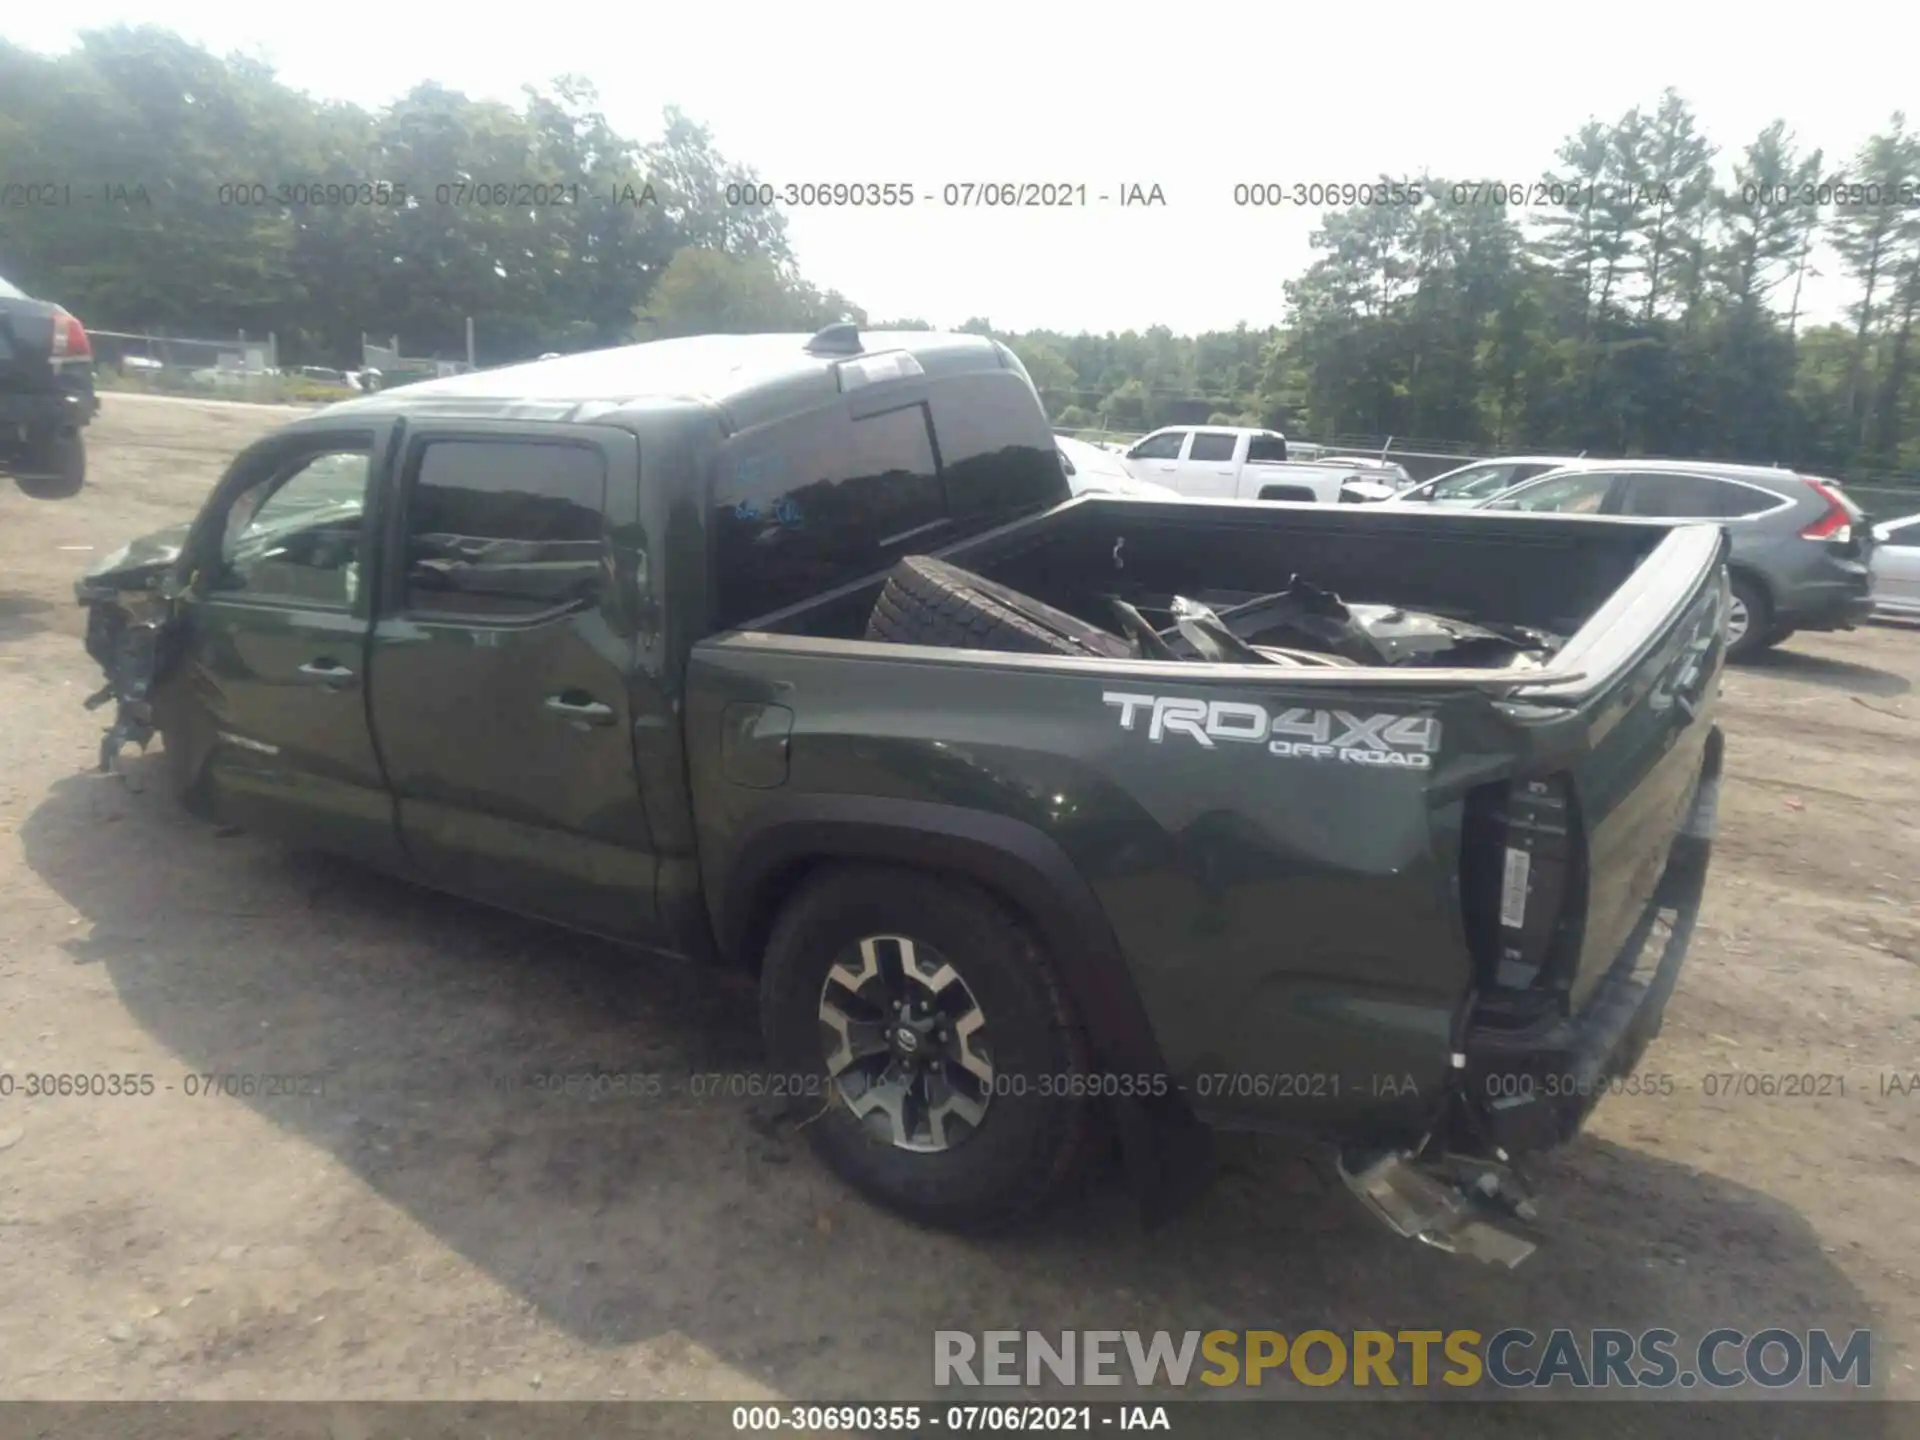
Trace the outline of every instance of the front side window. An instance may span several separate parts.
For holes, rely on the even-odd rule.
[[[1507,465],[1487,465],[1472,468],[1436,482],[1427,495],[1433,499],[1459,499],[1480,498],[1495,495],[1516,481],[1514,467]]]
[[[601,451],[589,446],[549,442],[434,440],[421,449],[406,503],[405,608],[410,612],[479,620],[526,619],[591,600],[600,593],[603,559],[603,522],[607,476]]]
[[[1488,502],[1484,508],[1491,510],[1515,510],[1538,513],[1599,514],[1613,482],[1613,475],[1602,472],[1589,472],[1546,479],[1512,494]]]
[[[1129,458],[1155,460],[1173,460],[1179,458],[1187,431],[1171,431],[1148,437],[1137,444],[1129,453]]]
[[[213,586],[217,591],[251,600],[350,609],[357,591],[359,550],[370,457],[364,449],[330,449],[285,462],[266,478],[239,493],[228,509],[221,551],[222,565]]]

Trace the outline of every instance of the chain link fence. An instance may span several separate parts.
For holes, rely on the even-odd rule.
[[[242,331],[231,337],[209,338],[170,335],[156,332],[124,332],[88,329],[96,361],[96,378],[102,388],[243,398],[277,398],[279,375],[277,338],[273,333],[252,337]]]

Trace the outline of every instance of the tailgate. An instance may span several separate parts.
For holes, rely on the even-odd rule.
[[[1580,1012],[1644,918],[1699,787],[1724,660],[1727,593],[1724,568],[1717,566],[1703,575],[1653,641],[1582,707],[1587,723],[1563,743],[1546,749],[1514,778],[1480,787],[1469,797],[1463,841],[1462,897],[1465,916],[1480,972],[1480,1011],[1522,1022]]]

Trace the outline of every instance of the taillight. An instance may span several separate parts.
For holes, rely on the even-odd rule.
[[[1841,497],[1830,487],[1817,480],[1807,479],[1806,483],[1827,503],[1828,510],[1821,518],[1802,530],[1801,538],[1843,544],[1851,542],[1851,513]]]
[[[52,351],[53,357],[71,359],[90,359],[92,355],[90,340],[81,322],[71,314],[62,309],[55,312]]]

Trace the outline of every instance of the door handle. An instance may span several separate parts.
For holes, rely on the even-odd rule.
[[[319,682],[330,687],[337,687],[351,684],[355,678],[353,670],[325,657],[300,665],[297,673],[302,677]]]
[[[582,725],[605,726],[613,723],[615,716],[613,708],[603,703],[584,698],[578,699],[570,698],[568,694],[548,696],[543,705],[549,712]]]

